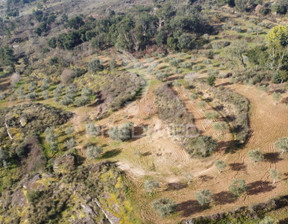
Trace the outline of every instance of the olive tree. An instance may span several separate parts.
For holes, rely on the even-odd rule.
[[[95,145],[89,145],[86,150],[86,157],[90,159],[95,159],[100,157],[103,151],[102,147]]]
[[[218,170],[220,174],[226,167],[226,163],[224,161],[220,160],[216,160],[214,164]]]
[[[101,71],[103,70],[103,66],[98,58],[95,59],[88,64],[88,68],[89,72],[94,73],[98,72],[96,71]]]
[[[279,150],[281,153],[282,154],[287,153],[288,151],[288,138],[286,137],[281,137],[283,138],[279,138],[274,144],[275,148]]]
[[[245,180],[239,179],[234,179],[230,186],[229,187],[230,192],[235,196],[238,197],[243,194],[247,190],[247,186]]]
[[[98,136],[100,132],[100,127],[93,124],[94,123],[90,123],[86,125],[86,134],[93,136]]]
[[[133,136],[134,126],[134,124],[130,122],[129,122],[119,127],[113,127],[108,130],[108,134],[111,139],[121,141],[126,141],[130,140]]]
[[[210,190],[205,189],[203,190],[202,190],[195,192],[195,197],[198,202],[201,206],[209,206],[212,200],[212,196]]]
[[[76,147],[76,142],[74,138],[72,138],[68,139],[66,142],[65,140],[65,145],[67,148],[68,149],[72,149],[75,145]]]
[[[145,188],[147,191],[152,192],[155,188],[159,188],[159,183],[157,181],[153,180],[146,180],[144,184]]]
[[[275,169],[270,169],[269,171],[270,177],[273,181],[273,184],[275,184],[277,180],[280,180],[282,175],[281,172]]]
[[[152,206],[153,210],[154,208],[158,214],[162,216],[166,216],[173,213],[174,212],[176,208],[176,204],[175,203],[172,199],[166,198],[162,198],[153,202]]]
[[[44,131],[46,143],[47,142],[49,145],[52,150],[56,150],[57,148],[57,136],[53,128],[46,128],[45,133]]]
[[[210,156],[213,152],[216,148],[217,150],[218,144],[216,140],[215,140],[210,136],[200,136],[196,138],[194,138],[189,140],[186,146],[186,149],[188,153],[192,156],[197,155],[195,156],[205,157]]]
[[[264,157],[260,150],[258,149],[254,149],[256,150],[250,150],[248,153],[248,155],[252,161],[253,162],[259,162],[263,161]]]

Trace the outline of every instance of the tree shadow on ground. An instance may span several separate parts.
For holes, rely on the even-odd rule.
[[[152,153],[148,151],[142,154],[140,155],[144,157],[151,155],[152,155]]]
[[[227,191],[223,191],[213,195],[213,199],[216,203],[218,205],[222,205],[234,203],[237,199],[231,192]]]
[[[240,170],[245,171],[246,169],[246,165],[243,163],[231,163],[233,164],[229,164],[229,165],[233,171],[242,171]]]
[[[218,143],[218,148],[214,151],[216,152],[220,152],[224,151],[226,152],[230,151],[230,149],[234,146],[235,142],[236,141],[233,140],[229,141],[222,141]]]
[[[259,180],[261,181],[256,181],[249,184],[248,183],[247,190],[248,188],[247,193],[247,195],[255,195],[266,192],[272,191],[275,187],[276,186],[273,186],[270,182],[266,181],[263,181]]]
[[[264,159],[271,163],[276,163],[284,159],[280,158],[280,153],[276,152],[271,152],[273,153],[265,153],[264,155]]]
[[[182,212],[182,215],[185,217],[187,217],[200,212],[204,211],[206,208],[199,205],[199,203],[195,200],[189,200],[178,204],[176,210],[176,212]]]
[[[109,151],[108,151],[103,154],[102,157],[104,159],[106,159],[114,157],[120,154],[121,152],[121,150],[119,149],[114,149]]]
[[[188,186],[187,183],[175,182],[173,183],[168,183],[168,187],[167,187],[166,191],[169,191],[180,190],[187,187]]]
[[[202,175],[198,177],[202,182],[205,182],[210,180],[214,178],[213,177],[206,175]]]

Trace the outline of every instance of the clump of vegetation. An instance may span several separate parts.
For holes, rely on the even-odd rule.
[[[144,184],[146,191],[151,192],[153,192],[153,190],[160,187],[158,182],[154,180],[146,180]]]
[[[261,224],[275,224],[276,223],[274,219],[273,218],[269,216],[265,216],[264,219],[263,219],[258,223]]]
[[[279,180],[280,180],[282,175],[281,172],[275,169],[270,169],[269,171],[270,177],[273,181],[273,184],[277,183],[275,182]]]
[[[90,159],[95,159],[100,158],[101,155],[103,151],[103,148],[99,146],[95,145],[88,145],[86,151],[86,157]]]
[[[246,192],[247,188],[247,186],[245,180],[239,179],[234,179],[230,186],[229,187],[230,192],[235,196],[238,197],[244,193]]]
[[[229,89],[225,88],[215,88],[213,92],[214,92],[215,102],[220,106],[221,106],[228,109],[226,111],[222,110],[229,113],[228,116],[232,116],[236,118],[231,121],[233,127],[234,127],[232,131],[236,134],[237,140],[238,142],[242,144],[246,142],[249,136],[250,131],[249,124],[249,118],[248,114],[249,110],[249,102],[246,98],[235,92]],[[235,110],[231,110],[231,105],[233,109]]]
[[[201,206],[209,206],[212,200],[212,196],[210,190],[204,189],[206,190],[202,190],[195,192],[195,197],[198,202]]]
[[[103,66],[98,58],[95,59],[88,64],[88,68],[89,72],[94,73],[98,72],[103,70]]]
[[[283,154],[288,152],[288,138],[284,137],[283,138],[279,138],[274,144],[275,148],[277,149]]]
[[[224,161],[220,160],[216,160],[214,163],[214,164],[217,168],[220,174],[224,169],[225,169],[227,165],[226,164]]]
[[[117,127],[113,127],[108,130],[108,134],[111,139],[119,141],[127,141],[131,139],[133,137],[134,133],[134,124],[131,122],[127,122],[129,123],[126,123],[121,126]]]
[[[137,95],[145,84],[145,81],[138,75],[133,73],[131,74],[127,73],[123,73],[118,76],[110,76],[105,80],[107,80],[101,89],[102,101],[101,107],[103,108],[102,114],[98,116],[101,118],[108,115],[112,111],[116,111],[122,107],[128,102],[134,100]]]
[[[98,136],[100,134],[101,130],[101,129],[100,127],[95,125],[96,124],[90,123],[88,124],[86,124],[86,134],[93,136]]]
[[[209,156],[217,149],[218,145],[217,141],[212,138],[213,137],[207,136],[200,136],[196,138],[189,139],[185,145],[185,148],[188,153],[192,156],[208,157]]]
[[[152,204],[153,209],[155,209],[159,215],[164,216],[170,215],[171,214],[175,211],[176,207],[176,205],[174,201],[168,198],[162,198],[153,202],[153,206]]]
[[[210,120],[217,120],[219,118],[219,114],[216,112],[206,112],[205,115],[206,118]]]
[[[189,124],[193,122],[193,118],[191,114],[189,114],[184,105],[181,101],[173,91],[167,84],[163,84],[154,92],[155,96],[155,104],[157,105],[159,117],[166,122],[170,124],[172,123],[177,124]]]
[[[256,150],[250,150],[248,153],[249,156],[253,163],[254,162],[260,162],[264,160],[264,156],[263,155],[259,149],[254,149]]]

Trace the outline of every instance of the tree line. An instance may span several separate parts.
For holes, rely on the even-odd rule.
[[[213,32],[213,28],[203,16],[201,5],[190,5],[177,9],[169,3],[159,4],[157,9],[136,7],[136,12],[116,14],[114,11],[110,11],[109,15],[105,18],[95,20],[93,17],[84,18],[83,16],[76,16],[64,21],[64,25],[68,28],[68,32],[63,33],[56,37],[52,37],[47,44],[52,48],[57,48],[69,50],[85,42],[89,41],[92,47],[98,49],[103,49],[114,46],[132,52],[144,50],[147,46],[156,45],[160,47],[167,47],[173,50],[187,50],[195,48],[205,42],[201,35]]]

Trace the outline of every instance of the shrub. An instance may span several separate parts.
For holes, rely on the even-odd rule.
[[[250,150],[248,153],[248,154],[250,158],[253,162],[259,162],[263,161],[264,157],[260,150],[258,149],[254,150]]]
[[[193,92],[190,96],[190,98],[194,100],[198,98],[198,95],[194,93]]]
[[[55,133],[53,128],[46,128],[45,133],[44,131],[46,143],[47,142],[49,145],[52,150],[56,150],[58,146],[57,145],[57,135]]]
[[[152,191],[154,190],[152,189],[159,188],[159,183],[157,181],[151,180],[146,180],[144,185],[146,190],[151,192]]]
[[[207,189],[203,190],[202,190],[195,192],[195,197],[198,202],[201,206],[209,206],[210,202],[211,204],[212,199],[210,190],[205,190]]]
[[[92,89],[88,88],[83,88],[81,92],[81,95],[84,96],[91,96],[93,92]]]
[[[63,105],[67,106],[68,105],[72,104],[73,102],[73,101],[72,97],[65,95],[61,101],[60,103]]]
[[[31,82],[28,88],[29,92],[31,92],[35,91],[37,87],[37,83],[35,82]]]
[[[217,168],[220,173],[226,168],[226,163],[224,161],[220,160],[216,160],[214,164]]]
[[[72,127],[67,127],[65,130],[65,134],[69,135],[73,133],[75,131],[73,127],[71,126]]]
[[[265,216],[264,219],[259,222],[259,224],[276,224],[275,220],[271,217],[269,216]]]
[[[114,140],[125,141],[130,140],[132,137],[134,129],[134,124],[130,122],[129,122],[119,127],[113,127],[109,129],[108,134],[110,138]]]
[[[196,155],[197,156],[203,157],[207,157],[211,155],[216,148],[217,150],[218,145],[217,141],[212,138],[213,137],[207,136],[199,136],[199,137],[191,139],[188,140],[188,143],[186,143],[186,151],[192,156]]]
[[[45,78],[47,79],[44,79],[41,86],[41,90],[45,90],[49,88],[50,87],[49,80],[50,79]]]
[[[87,124],[86,127],[86,134],[90,135],[95,136],[99,135],[100,131],[101,131],[99,126],[93,125],[95,124],[89,123],[91,124]]]
[[[9,157],[9,154],[5,151],[1,149],[0,150],[0,165],[5,166],[5,164],[7,161]]]
[[[94,73],[98,72],[96,71],[101,71],[103,70],[103,66],[98,58],[95,59],[88,64],[88,68],[89,72]]]
[[[99,146],[95,145],[91,145],[87,147],[86,152],[86,157],[90,159],[95,159],[100,157],[103,151],[103,149]]]
[[[210,86],[215,86],[216,77],[213,75],[211,75],[207,77],[207,84]]]
[[[78,107],[83,106],[84,106],[90,103],[90,97],[88,96],[83,96],[76,98],[74,102],[74,105]]]
[[[213,127],[215,130],[223,132],[227,130],[228,129],[228,125],[224,122],[215,122],[214,124],[213,122]]]
[[[173,59],[168,63],[172,66],[178,67],[181,62],[181,60],[179,59]]]
[[[281,172],[275,169],[270,169],[269,171],[270,177],[273,181],[273,184],[275,184],[277,180],[280,180],[282,175]]]
[[[44,90],[42,93],[43,100],[44,98],[45,100],[49,98],[49,91],[48,90]]]
[[[274,92],[272,98],[273,96],[273,100],[276,102],[279,102],[280,101],[282,97],[281,93],[278,93]]]
[[[76,96],[78,91],[77,86],[72,84],[73,85],[68,85],[70,86],[66,87],[66,96],[67,96],[74,99]]]
[[[76,144],[76,142],[74,138],[72,138],[68,139],[66,142],[65,140],[65,145],[67,148],[68,149],[72,149]]]
[[[202,109],[205,108],[206,104],[206,102],[204,101],[199,101],[198,103],[198,107]]]
[[[206,118],[210,120],[215,120],[219,118],[219,114],[216,112],[206,112],[205,115]]]
[[[39,191],[28,191],[27,194],[27,198],[29,202],[30,203],[34,204],[41,196],[43,192]]]
[[[238,197],[245,192],[246,192],[247,187],[246,184],[245,180],[239,179],[234,179],[230,186],[229,187],[230,192],[237,197]]]
[[[26,98],[27,96],[27,99],[34,100],[38,97],[38,94],[36,92],[32,92],[28,94],[27,94]]]
[[[174,201],[168,198],[162,198],[153,202],[152,208],[155,209],[158,214],[162,216],[166,216],[173,213],[175,211],[176,207],[176,205]]]
[[[288,151],[288,138],[284,137],[283,138],[279,138],[274,144],[275,148],[279,150],[282,154],[285,153],[287,153]]]
[[[0,100],[5,100],[6,96],[6,93],[2,92],[0,92]]]

